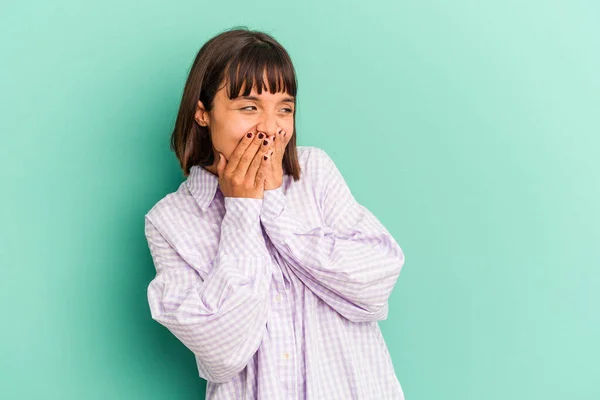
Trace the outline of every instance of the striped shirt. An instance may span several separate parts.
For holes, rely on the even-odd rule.
[[[195,355],[199,376],[207,381],[206,399],[332,400],[405,399],[377,320],[387,319],[388,300],[404,263],[404,254],[392,236],[375,216],[355,200],[337,167],[324,150],[309,146],[296,146],[302,174],[298,182],[284,173],[282,187],[264,191],[263,199],[224,197],[218,185],[218,177],[199,166],[192,167],[189,176],[177,189],[157,202],[145,216],[145,233],[156,272],[146,291],[152,318],[165,327]]]

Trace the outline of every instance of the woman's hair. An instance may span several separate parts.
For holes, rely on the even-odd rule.
[[[267,82],[263,82],[263,75],[266,69],[269,93],[286,92],[294,97],[296,104],[297,84],[295,71],[289,54],[273,37],[263,32],[249,30],[244,27],[238,27],[221,33],[207,41],[200,49],[191,67],[183,92],[180,106],[171,138],[171,149],[175,152],[185,177],[189,175],[191,167],[195,165],[204,166],[212,165],[215,159],[209,128],[199,125],[194,117],[199,99],[209,112],[213,109],[213,100],[222,83],[227,83],[227,94],[230,99],[249,95],[256,81],[256,88],[259,95]],[[294,107],[294,133],[287,145],[283,158],[283,172],[292,176],[297,181],[300,177],[300,168],[297,157],[295,115],[297,107]],[[245,89],[243,93],[239,93],[243,85]]]

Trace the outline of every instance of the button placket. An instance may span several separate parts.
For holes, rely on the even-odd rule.
[[[271,310],[272,317],[278,319],[278,322],[273,325],[271,332],[273,341],[278,343],[277,347],[279,355],[278,368],[280,374],[279,378],[288,392],[294,396],[296,391],[295,384],[297,379],[295,375],[297,373],[296,364],[293,357],[295,350],[295,337],[293,329],[291,303],[288,301],[289,291],[285,286],[285,282],[276,281],[272,289],[271,296],[273,307]]]

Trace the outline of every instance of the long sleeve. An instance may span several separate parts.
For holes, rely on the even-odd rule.
[[[221,226],[219,247],[210,272],[204,278],[196,271],[206,271],[209,266],[188,264],[168,242],[169,232],[164,223],[165,217],[160,215],[160,225],[164,227],[162,234],[147,213],[145,220],[145,233],[156,270],[156,276],[149,284],[147,292],[152,318],[167,328],[188,348],[195,354],[201,377],[209,381],[220,383],[227,382],[244,368],[257,350],[266,331],[266,324],[270,306],[268,293],[271,279],[270,255],[267,251],[259,220],[262,199],[238,198],[226,197],[224,201],[226,210]],[[204,232],[194,232],[200,236]]]
[[[388,312],[388,300],[404,263],[404,255],[402,249],[378,219],[367,209],[356,201],[335,164],[322,149],[315,148],[316,154],[309,156],[317,158],[309,168],[316,168],[320,173],[314,183],[317,203],[322,212],[324,224],[310,224],[286,206],[286,197],[281,188],[265,191],[261,217],[261,221],[272,242],[297,275],[310,290],[343,316],[354,322],[360,322],[386,319]]]

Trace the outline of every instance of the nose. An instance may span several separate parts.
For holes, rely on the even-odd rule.
[[[257,125],[257,131],[265,133],[269,138],[273,137],[279,129],[277,122],[277,117],[272,113],[265,112],[263,113],[259,122]]]

